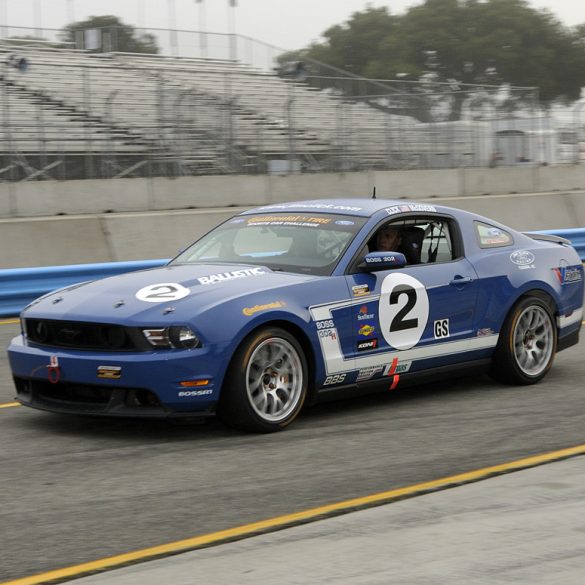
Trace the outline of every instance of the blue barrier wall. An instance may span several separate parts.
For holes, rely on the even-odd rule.
[[[18,315],[25,306],[38,297],[55,290],[81,282],[98,279],[119,274],[161,266],[168,262],[167,258],[157,260],[89,264],[31,268],[23,268],[0,270],[0,317],[8,317]]]
[[[29,303],[36,298],[51,291],[84,281],[93,280],[133,271],[158,267],[168,263],[167,259],[154,260],[74,265],[34,268],[24,268],[0,270],[0,317],[9,317],[17,315]],[[570,240],[584,262],[585,260],[585,229],[581,228],[549,230],[534,232],[544,234],[557,235]]]

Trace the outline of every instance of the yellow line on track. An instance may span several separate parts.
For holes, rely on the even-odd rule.
[[[5,403],[0,403],[0,409],[3,409],[16,407],[21,406],[21,404],[17,402],[9,402]]]
[[[578,446],[510,462],[444,478],[332,504],[204,535],[101,559],[48,572],[1,583],[0,585],[38,585],[53,582],[61,582],[90,574],[122,567],[122,566],[184,552],[212,545],[216,545],[284,528],[398,500],[448,488],[531,467],[580,455],[585,455],[585,445]]]
[[[0,325],[6,325],[17,324],[19,323],[19,319],[7,319],[5,320],[0,320]]]

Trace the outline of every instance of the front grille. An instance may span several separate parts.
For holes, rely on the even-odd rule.
[[[90,414],[123,413],[145,414],[145,412],[165,412],[155,393],[147,389],[115,387],[65,382],[52,384],[48,381],[15,377],[14,381],[17,389],[17,398],[30,406],[42,408],[57,412],[85,413]]]
[[[138,330],[117,325],[42,319],[24,319],[24,327],[27,339],[33,343],[45,346],[85,350],[126,351],[143,351],[152,349]]]

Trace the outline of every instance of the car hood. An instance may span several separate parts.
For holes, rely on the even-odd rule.
[[[35,301],[24,310],[22,317],[83,321],[124,323],[128,325],[143,323],[147,321],[153,323],[169,321],[169,313],[176,319],[188,318],[239,297],[253,296],[261,292],[320,278],[320,277],[273,271],[267,267],[241,264],[182,264],[129,273],[77,285],[51,293]]]

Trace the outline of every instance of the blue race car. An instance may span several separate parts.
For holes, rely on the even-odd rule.
[[[577,343],[583,316],[583,266],[574,248],[560,237],[520,233],[481,216],[439,205],[374,199],[308,201],[266,206],[244,212],[212,230],[163,267],[84,283],[51,293],[33,302],[21,314],[22,334],[12,341],[7,351],[20,403],[52,412],[111,416],[197,418],[218,414],[225,423],[244,430],[267,432],[283,429],[296,418],[304,404],[331,396],[386,390],[476,368],[486,368],[499,382],[531,385],[546,376],[556,352]]]

